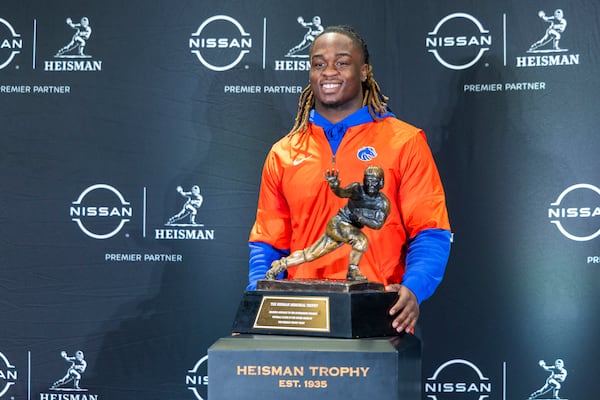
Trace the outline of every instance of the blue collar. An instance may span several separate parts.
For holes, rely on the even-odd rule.
[[[367,106],[364,106],[341,121],[335,124],[332,123],[319,114],[313,108],[310,113],[309,121],[318,126],[322,127],[329,142],[332,149],[333,154],[335,154],[340,144],[342,139],[348,128],[362,124],[375,121],[370,114]],[[391,112],[387,112],[381,116],[382,118],[388,116],[393,116]]]

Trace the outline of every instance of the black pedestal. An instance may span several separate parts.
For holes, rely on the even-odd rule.
[[[343,339],[268,335],[239,335],[220,339],[208,349],[208,374],[209,378],[208,395],[209,400],[227,400],[236,399],[293,400],[308,399],[312,400],[363,399],[392,400],[421,400],[421,342],[412,335],[405,334],[400,336],[383,338]]]
[[[398,333],[391,327],[392,319],[387,312],[397,299],[397,294],[393,292],[384,292],[382,285],[366,282],[326,281],[260,281],[257,291],[244,292],[233,326],[233,333],[246,333],[354,338],[394,336]]]

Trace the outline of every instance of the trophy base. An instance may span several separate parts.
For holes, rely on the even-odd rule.
[[[305,281],[301,280],[279,281],[264,280],[258,282],[256,291],[248,291],[243,294],[233,326],[233,333],[332,337],[339,338],[360,338],[394,336],[399,334],[391,327],[392,319],[387,312],[397,299],[397,292],[385,292],[382,284],[362,281]]]

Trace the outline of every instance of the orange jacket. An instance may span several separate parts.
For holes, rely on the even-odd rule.
[[[323,174],[329,168],[338,169],[341,187],[353,182],[362,182],[365,166],[378,165],[384,169],[385,185],[381,191],[390,199],[391,212],[381,230],[362,229],[369,240],[369,246],[360,263],[360,269],[369,280],[386,284],[402,282],[405,266],[407,241],[426,229],[450,229],[442,184],[423,131],[393,117],[387,117],[380,121],[366,123],[348,128],[334,156],[322,128],[310,123],[306,132],[284,137],[274,144],[266,159],[263,171],[256,220],[250,234],[249,242],[262,242],[279,249],[299,250],[309,246],[324,233],[327,222],[347,202],[332,193]],[[346,279],[350,246],[344,245],[322,258],[288,269],[289,279]]]

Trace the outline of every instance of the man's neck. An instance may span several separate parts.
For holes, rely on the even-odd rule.
[[[335,124],[341,121],[361,108],[362,106],[361,104],[355,105],[348,105],[344,106],[338,105],[333,105],[315,104],[315,109],[320,115],[331,123]]]

